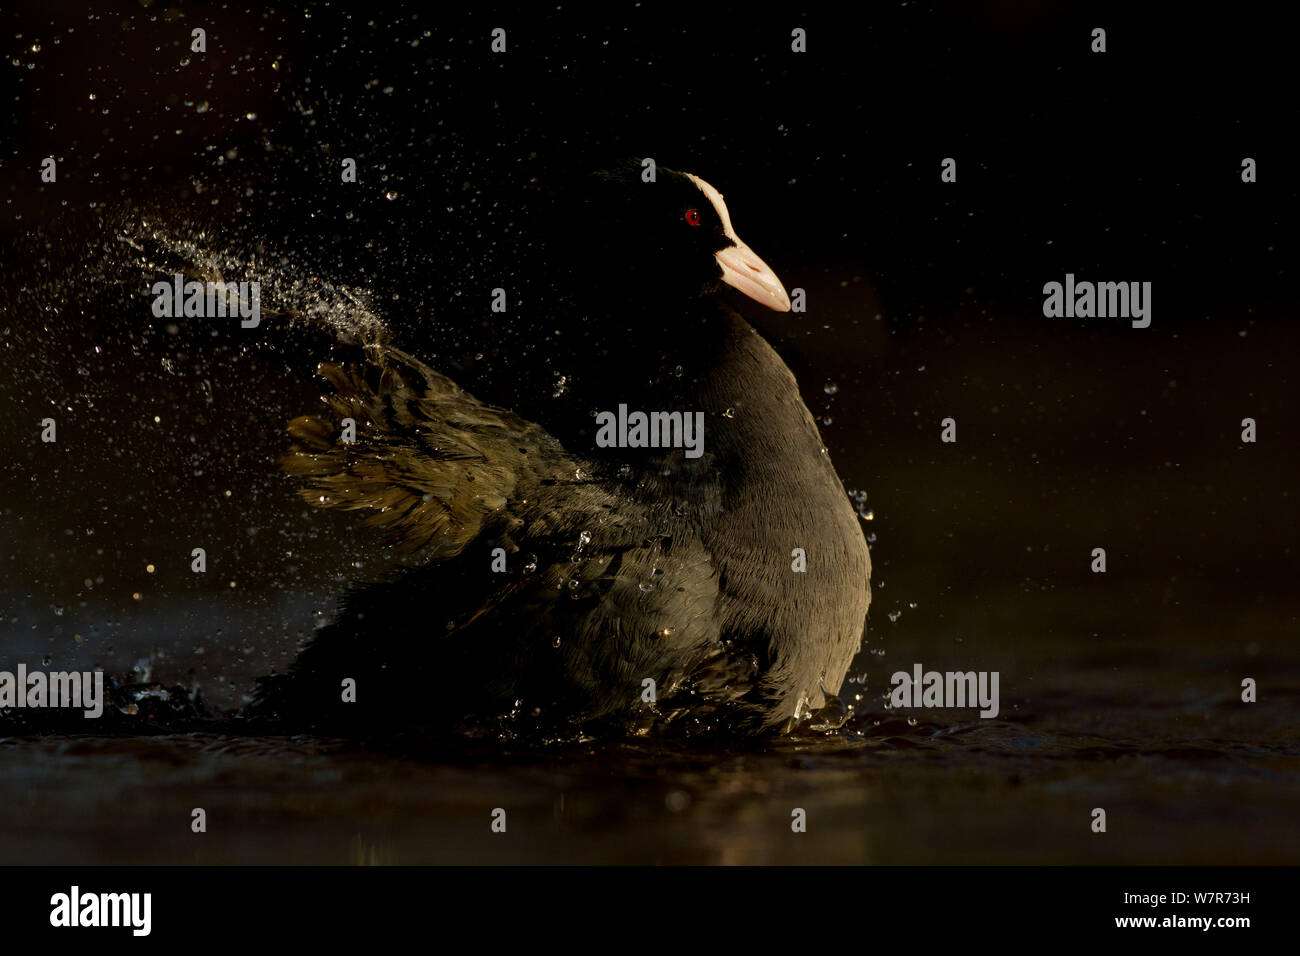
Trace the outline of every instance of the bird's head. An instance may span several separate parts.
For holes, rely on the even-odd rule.
[[[607,224],[599,230],[597,255],[620,285],[650,299],[713,293],[725,283],[775,311],[790,311],[790,299],[774,271],[737,235],[723,197],[716,188],[696,175],[658,167],[653,181],[645,181],[641,161],[631,161],[596,175],[597,188],[588,195],[588,208],[595,219]]]

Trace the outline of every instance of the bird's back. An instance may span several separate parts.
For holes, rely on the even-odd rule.
[[[679,396],[689,389],[705,420],[705,451],[698,459],[677,450],[626,451],[623,464],[568,450],[538,426],[476,400],[434,371],[396,349],[378,347],[358,366],[325,368],[336,390],[328,413],[295,421],[296,446],[285,467],[309,480],[303,497],[320,506],[364,511],[416,557],[416,566],[350,593],[337,620],[318,634],[288,674],[264,682],[260,709],[338,729],[433,725],[463,718],[517,715],[650,723],[692,713],[771,729],[836,692],[860,639],[868,598],[869,559],[859,526],[789,370],[755,331],[727,308],[706,378],[670,378],[665,388]],[[360,424],[356,443],[333,440],[349,415]],[[356,681],[356,700],[344,703],[341,688],[348,677]],[[806,570],[796,570],[795,548],[807,555]]]

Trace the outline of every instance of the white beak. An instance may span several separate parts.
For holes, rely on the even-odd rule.
[[[744,243],[736,239],[736,245],[723,249],[716,254],[716,258],[723,271],[723,281],[755,300],[776,311],[787,312],[791,309],[790,300],[782,284],[771,268]]]
[[[789,312],[791,304],[785,289],[773,270],[737,236],[731,223],[728,211],[722,196],[712,185],[692,174],[686,174],[710,201],[723,225],[725,235],[734,244],[716,253],[716,259],[723,272],[723,281],[760,303],[776,311]]]

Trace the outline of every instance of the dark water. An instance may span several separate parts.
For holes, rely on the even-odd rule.
[[[1000,722],[990,726],[908,726],[902,721],[847,740],[793,737],[752,753],[685,753],[637,742],[570,745],[545,755],[478,752],[440,761],[393,758],[332,741],[199,735],[137,739],[93,737],[6,740],[0,750],[3,798],[9,814],[0,853],[3,863],[336,864],[473,863],[973,864],[990,863],[1292,863],[1298,848],[1292,820],[1299,792],[1294,723],[1278,732],[1288,742],[1248,743],[1206,729],[1210,716],[1172,701],[1162,714],[1172,732],[1155,739],[1108,734],[1099,718],[1083,733]],[[1109,809],[1109,832],[1100,836],[1087,830],[1094,805]],[[208,812],[208,834],[188,833],[189,812],[200,805]],[[791,809],[807,810],[807,833],[790,832]],[[507,833],[490,833],[491,813],[506,809]]]
[[[853,31],[831,15],[809,19],[824,56],[792,62],[760,16],[705,33],[631,8],[599,26],[557,7],[513,28],[515,60],[486,61],[473,43],[497,23],[489,13],[360,15],[307,3],[299,19],[196,3],[186,9],[217,37],[208,59],[185,56],[168,14],[141,5],[96,15],[36,3],[5,10],[4,58],[14,83],[0,237],[0,667],[101,668],[125,680],[179,685],[225,716],[247,703],[256,677],[283,669],[345,591],[402,563],[350,516],[308,510],[278,466],[287,420],[317,407],[316,369],[340,331],[383,324],[411,351],[461,381],[510,379],[522,360],[474,306],[518,251],[511,243],[548,168],[615,152],[653,153],[722,187],[742,236],[816,306],[805,316],[747,315],[795,371],[846,490],[860,493],[874,570],[869,631],[840,698],[857,711],[843,728],[763,741],[615,739],[554,743],[495,738],[383,746],[233,733],[36,736],[23,724],[0,728],[0,863],[1294,863],[1300,860],[1300,593],[1297,582],[1300,344],[1295,288],[1297,194],[1268,71],[1292,62],[1237,21],[1217,23],[1210,53],[1199,21],[1112,19],[1115,56],[1097,61],[1077,39],[1093,25],[1087,4],[1021,11],[1006,4],[890,7]],[[260,333],[151,320],[141,283],[180,267],[265,283]],[[885,711],[891,673],[924,669],[999,671],[1002,713],[989,721],[965,711]],[[1153,325],[1042,318],[1041,287],[1071,271],[1096,280],[1152,280]],[[581,374],[584,359],[533,339],[530,359],[559,375]],[[354,193],[335,189],[336,159],[356,153],[364,174]],[[52,150],[62,163],[58,187],[27,174]],[[956,151],[960,182],[942,188],[928,170]],[[1249,153],[1267,174],[1245,188],[1236,171]],[[60,420],[57,445],[35,439],[46,415]],[[959,442],[940,444],[939,422],[956,416]],[[190,551],[206,548],[210,571],[191,574]],[[1242,418],[1259,421],[1259,442],[1241,442]],[[208,833],[189,832],[193,808],[207,810]],[[1107,548],[1107,573],[1089,571],[1093,548]],[[490,832],[492,809],[507,810],[507,833]],[[1241,701],[1242,679],[1258,681],[1258,702]],[[1089,828],[1097,807],[1107,810],[1107,833]],[[807,832],[790,831],[795,808],[807,811]]]
[[[1005,719],[906,719],[882,710],[856,716],[835,733],[805,731],[765,742],[677,743],[639,739],[542,744],[487,738],[442,745],[403,743],[380,746],[333,740],[201,733],[147,737],[12,737],[0,742],[0,802],[8,812],[0,844],[2,863],[310,863],[331,864],[476,863],[979,864],[984,863],[1293,864],[1300,847],[1293,816],[1300,801],[1300,680],[1271,684],[1266,702],[1244,707],[1215,662],[1205,660],[1161,684],[1139,668],[1117,683],[1116,669],[1081,657],[1035,673],[1033,698],[1013,704]],[[1096,835],[1089,828],[1094,807],[1107,809],[1108,832]],[[188,832],[194,807],[207,810],[208,833]],[[807,832],[791,833],[791,812],[806,810]],[[491,814],[506,810],[507,833],[491,833]]]

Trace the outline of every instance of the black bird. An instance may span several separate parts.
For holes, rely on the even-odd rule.
[[[391,579],[350,592],[336,620],[318,632],[286,674],[263,679],[255,712],[306,728],[345,733],[429,728],[500,716],[562,724],[608,722],[638,728],[677,720],[756,731],[784,730],[837,693],[860,642],[870,597],[868,551],[857,519],[789,368],[719,293],[727,285],[776,311],[789,311],[790,299],[773,271],[737,236],[720,193],[698,177],[662,168],[647,182],[637,161],[588,179],[579,202],[563,211],[583,227],[553,238],[561,260],[532,291],[536,328],[557,326],[560,344],[578,363],[555,401],[539,401],[521,416],[483,402],[391,342],[370,342],[361,360],[320,366],[333,390],[322,413],[293,420],[285,470],[305,480],[304,498],[319,507],[362,511],[418,562]],[[643,434],[619,427],[620,405],[634,424],[633,412],[660,413],[661,447],[634,447]],[[355,700],[344,700],[347,678],[355,680]],[[346,441],[345,418],[355,422],[355,441]]]

